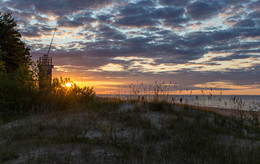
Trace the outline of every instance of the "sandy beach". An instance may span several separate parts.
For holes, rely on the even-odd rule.
[[[235,117],[237,118],[241,118],[241,117],[245,119],[252,119],[257,116],[258,116],[258,119],[260,119],[260,112],[258,111],[252,111],[240,110],[234,109],[220,108],[210,107],[202,106],[186,105],[188,106],[196,109],[208,111],[217,113],[218,114],[225,116]]]

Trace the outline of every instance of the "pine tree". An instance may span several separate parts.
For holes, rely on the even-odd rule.
[[[17,24],[13,17],[11,13],[4,13],[3,16],[0,12],[0,50],[1,48],[0,59],[1,63],[4,63],[4,66],[7,71],[8,72],[12,72],[17,70],[21,65],[29,67],[30,61],[30,57],[29,48],[25,47],[25,43],[21,40],[21,35],[17,29],[16,28]]]

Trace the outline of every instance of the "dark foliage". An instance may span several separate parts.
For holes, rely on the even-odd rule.
[[[5,69],[6,67],[7,72],[11,72],[16,71],[19,67],[21,65],[25,65],[29,66],[30,61],[30,57],[29,48],[25,48],[25,44],[21,39],[21,35],[17,29],[16,28],[17,24],[13,17],[11,13],[7,13],[1,14],[0,12],[0,50],[1,48],[0,55],[0,60],[3,65],[4,63]]]
[[[70,87],[66,87],[65,85],[67,82],[71,82],[69,78],[55,78],[53,81],[52,88],[49,90],[39,90],[37,83],[32,74],[28,74],[26,67],[19,67],[18,70],[12,73],[0,72],[0,116],[23,114],[30,114],[40,112],[47,112],[60,110],[64,110],[73,105],[80,103],[87,104],[95,99],[95,93],[93,89],[88,87],[81,88],[74,84]]]

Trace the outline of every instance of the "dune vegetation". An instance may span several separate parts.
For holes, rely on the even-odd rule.
[[[116,99],[107,99],[97,98],[87,103],[79,103],[72,105],[67,109],[36,113],[10,120],[1,124],[0,129],[0,134],[1,146],[0,157],[1,162],[14,163],[85,163],[120,163],[124,162],[129,163],[259,163],[260,141],[260,128],[252,122],[243,120],[233,117],[227,117],[211,112],[195,109],[184,105],[180,106],[164,102],[151,102],[123,101]]]

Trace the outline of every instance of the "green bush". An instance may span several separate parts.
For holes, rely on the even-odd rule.
[[[34,80],[29,72],[26,67],[20,66],[18,70],[14,72],[10,73],[6,73],[5,71],[1,71],[0,74],[0,111],[3,112],[17,112],[15,113],[27,112],[26,109],[27,111],[31,105],[32,107],[33,100],[35,96],[37,93],[36,85],[34,81]]]
[[[34,76],[28,71],[21,67],[15,72],[11,73],[7,73],[4,71],[0,72],[0,115],[13,114],[24,114],[40,112],[46,112],[58,110],[63,110],[67,108],[72,105],[79,103],[89,103],[95,99],[95,93],[93,88],[85,87],[81,88],[74,83],[71,87],[67,87],[64,85],[68,82],[72,83],[72,81],[68,78],[57,78],[53,79],[52,87],[48,90],[39,90],[37,82],[37,79],[31,78]]]
[[[56,96],[60,96],[62,95],[66,97],[67,101],[68,102],[73,103],[78,102],[82,102],[87,103],[94,100],[96,95],[94,91],[94,88],[86,87],[81,88],[74,83],[72,82],[70,78],[66,78],[60,77],[60,79],[56,78],[53,79],[52,87],[51,90],[53,95]],[[71,87],[66,87],[67,82],[71,84]]]

